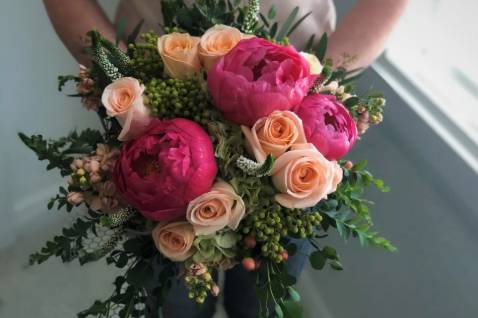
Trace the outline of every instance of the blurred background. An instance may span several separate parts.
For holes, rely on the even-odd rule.
[[[391,39],[387,51],[359,80],[359,88],[383,91],[388,101],[384,124],[372,127],[350,156],[352,160],[368,159],[370,170],[389,184],[393,191],[384,195],[373,192],[369,195],[376,203],[373,209],[376,229],[392,240],[400,251],[392,254],[371,248],[361,248],[356,241],[344,242],[333,236],[327,239],[337,247],[345,266],[344,272],[306,270],[298,283],[307,309],[315,309],[305,317],[332,318],[394,318],[409,317],[432,318],[470,318],[478,315],[476,295],[478,288],[478,209],[476,201],[478,194],[478,63],[476,57],[478,46],[476,14],[478,1],[422,0],[412,2]],[[16,132],[37,133],[54,138],[64,135],[72,129],[99,126],[95,114],[84,111],[79,101],[57,92],[57,74],[77,73],[77,66],[55,34],[40,1],[1,0],[0,9],[0,32],[2,43],[0,54],[0,130],[1,140],[0,177],[0,317],[11,318],[35,317],[40,318],[71,317],[97,299],[108,295],[115,273],[102,262],[80,267],[77,263],[65,264],[52,260],[40,266],[27,267],[28,256],[72,219],[72,215],[45,209],[48,199],[55,194],[62,179],[56,173],[45,171],[45,164],[36,160],[33,153],[19,142]],[[356,1],[335,1],[339,20]],[[100,2],[111,17],[114,13],[117,1]]]

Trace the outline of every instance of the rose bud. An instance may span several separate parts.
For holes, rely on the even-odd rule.
[[[348,160],[347,160],[344,165],[344,169],[345,168],[349,170],[353,168],[353,164],[352,161]]]
[[[211,288],[211,295],[214,295],[212,296],[217,297],[219,295],[220,291],[220,289],[218,285],[216,284],[214,284]]]
[[[83,202],[84,198],[82,193],[78,192],[69,192],[67,196],[67,202],[73,205],[77,205]]]

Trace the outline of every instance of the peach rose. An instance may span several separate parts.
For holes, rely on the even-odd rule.
[[[331,193],[336,191],[338,186],[341,182],[343,178],[343,171],[339,164],[335,164],[334,167],[334,171],[332,185],[332,189]],[[334,160],[333,162],[335,162]]]
[[[310,73],[314,75],[318,75],[322,73],[323,67],[316,55],[304,52],[300,52],[300,53],[307,61],[310,67]]]
[[[245,213],[245,206],[242,198],[235,193],[233,188],[227,183],[223,181],[217,181],[213,186],[210,191],[198,197],[189,203],[186,215],[187,220],[193,225],[195,232],[199,235],[206,235],[211,234],[226,227],[236,230]]]
[[[208,71],[220,58],[228,53],[232,49],[233,49],[240,40],[251,37],[250,35],[244,35],[236,28],[224,25],[215,25],[206,31],[199,42],[199,57],[206,71]]]
[[[123,128],[118,138],[121,141],[127,141],[135,138],[142,134],[146,129],[150,122],[149,112],[143,102],[143,97],[142,95],[145,88],[141,85],[137,79],[130,77],[123,77],[108,85],[103,92],[102,97],[102,102],[107,111],[108,116],[115,117]]]
[[[176,262],[183,261],[190,257],[193,253],[192,247],[195,235],[192,225],[184,221],[176,222],[164,224],[159,224],[153,229],[152,236],[155,244],[158,249],[163,255],[171,260]]]
[[[307,143],[301,119],[297,115],[290,111],[275,111],[267,117],[262,118],[257,121],[251,129],[246,126],[240,126],[252,151],[257,161],[264,162],[268,154],[272,154],[275,158],[279,158],[283,154],[294,144],[303,144]]]
[[[200,62],[198,52],[198,46],[200,39],[199,37],[193,37],[186,33],[170,33],[162,36],[158,38],[158,50],[164,64],[167,74],[173,78],[178,79],[185,79],[190,78],[198,74],[200,70]]]
[[[275,196],[276,201],[283,206],[289,208],[306,208],[314,206],[321,200],[327,197],[327,195],[335,191],[336,185],[334,185],[338,180],[337,168],[338,164],[334,161],[329,161],[311,144],[292,145],[292,149],[277,159],[271,172],[273,183],[280,193]]]

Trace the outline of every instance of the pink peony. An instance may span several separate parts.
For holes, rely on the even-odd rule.
[[[291,46],[287,47],[275,44],[260,38],[253,38],[240,41],[235,47],[210,69],[208,76],[208,86],[216,106],[224,114],[225,118],[235,123],[244,125],[251,126],[260,118],[265,117],[277,110],[288,110],[300,104],[314,82],[315,76],[310,74],[309,63]]]
[[[313,143],[320,152],[329,160],[338,160],[346,154],[354,144],[357,138],[357,128],[355,122],[348,111],[342,104],[337,101],[335,96],[331,95],[314,94],[306,97],[296,111],[298,115],[302,120],[305,132],[308,142]]]
[[[114,179],[118,189],[126,201],[141,212],[145,217],[157,221],[167,221],[185,215],[188,203],[211,189],[217,170],[211,139],[199,125],[192,121],[180,118],[167,121],[152,120],[145,134],[123,146],[114,171]]]

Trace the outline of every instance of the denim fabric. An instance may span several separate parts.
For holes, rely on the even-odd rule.
[[[225,272],[225,284],[222,289],[224,296],[224,306],[229,318],[256,318],[259,310],[259,305],[256,297],[254,283],[254,276],[244,270],[242,266],[237,266]],[[214,315],[215,309],[216,298],[209,296],[203,305],[199,306],[192,300],[187,297],[188,292],[181,280],[173,285],[163,310],[163,318],[209,318]],[[290,241],[297,245],[297,253],[289,258],[287,263],[289,274],[298,278],[304,267],[311,250],[311,246],[308,240],[303,240],[293,239]]]

